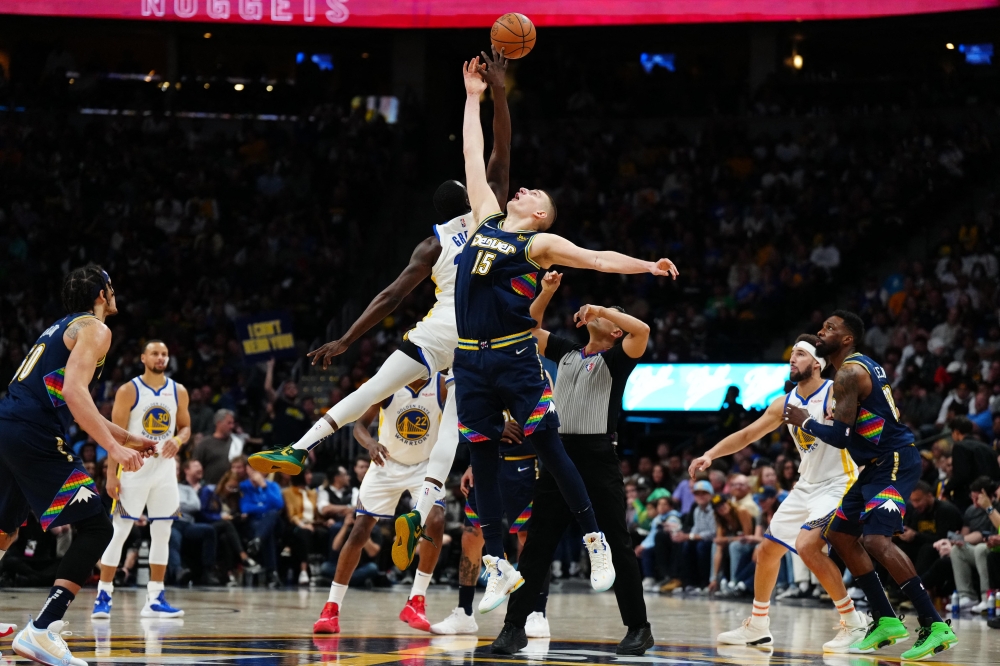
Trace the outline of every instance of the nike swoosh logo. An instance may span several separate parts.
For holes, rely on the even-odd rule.
[[[530,466],[526,467],[522,467],[524,468],[518,467],[518,472],[522,472],[527,470],[530,469]]]
[[[516,351],[516,355],[519,355],[524,352],[527,351],[528,348],[523,348],[523,349]]]

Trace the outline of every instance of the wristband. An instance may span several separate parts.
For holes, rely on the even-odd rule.
[[[813,420],[811,416],[808,416],[803,422],[800,427],[801,430],[806,431],[806,428],[809,421]]]
[[[994,509],[994,507],[992,506],[990,506],[985,509],[986,514],[989,515],[993,513]]]

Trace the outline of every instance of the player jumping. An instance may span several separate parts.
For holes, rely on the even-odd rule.
[[[175,457],[191,435],[188,393],[184,386],[163,375],[170,360],[167,346],[161,340],[150,340],[143,348],[140,359],[145,367],[145,373],[120,386],[116,393],[111,421],[131,432],[157,441],[157,453],[137,472],[122,471],[108,476],[107,492],[115,501],[113,515],[114,537],[101,558],[101,574],[92,614],[93,619],[110,619],[114,587],[113,583],[124,545],[136,520],[145,512],[149,520],[150,540],[149,557],[150,579],[147,585],[146,602],[139,615],[146,618],[179,618],[185,613],[166,602],[164,583],[168,561],[172,522],[178,513],[180,505]]]
[[[867,624],[863,616],[857,612],[843,582],[839,568],[827,555],[824,532],[842,498],[857,476],[857,467],[844,450],[833,447],[793,425],[788,425],[801,459],[799,470],[800,479],[774,516],[757,554],[752,615],[737,629],[718,635],[720,644],[763,645],[774,642],[769,627],[770,598],[776,583],[782,558],[787,550],[795,551],[815,575],[832,599],[839,614],[841,627],[836,637],[824,644],[823,649],[828,652],[847,652],[849,647],[865,635]],[[762,416],[749,426],[725,438],[690,464],[692,478],[696,472],[707,470],[715,459],[736,453],[781,426],[785,405],[802,406],[820,423],[832,423],[825,415],[831,407],[830,395],[833,382],[820,377],[827,362],[818,356],[816,349],[819,339],[812,334],[798,336],[791,354],[789,379],[797,385],[791,392],[772,401]]]
[[[646,273],[676,277],[677,269],[667,258],[652,263],[609,251],[599,252],[583,249],[556,235],[543,233],[555,221],[556,209],[550,196],[542,190],[520,189],[508,203],[505,217],[495,192],[489,187],[483,156],[484,143],[480,117],[480,97],[487,87],[486,68],[477,57],[463,66],[466,97],[463,136],[467,186],[476,228],[458,262],[455,309],[459,339],[454,361],[459,433],[470,445],[479,515],[487,552],[484,558],[489,578],[486,592],[478,607],[481,613],[490,611],[523,582],[519,573],[506,561],[503,548],[502,503],[498,484],[499,442],[504,423],[501,414],[505,408],[531,439],[542,465],[551,472],[581,528],[591,563],[591,584],[595,590],[607,590],[616,578],[607,543],[599,528],[583,482],[561,443],[557,430],[559,421],[531,332],[535,325],[529,309],[536,292],[539,270],[555,264],[625,274]]]
[[[890,604],[871,560],[872,556],[882,564],[914,605],[920,625],[916,644],[902,654],[902,660],[923,660],[954,646],[957,639],[949,624],[942,620],[909,559],[892,541],[893,535],[902,533],[906,500],[920,479],[922,464],[911,431],[900,421],[885,370],[869,357],[856,352],[856,343],[864,338],[864,324],[856,314],[838,309],[827,319],[818,333],[817,354],[831,363],[836,370],[833,388],[835,407],[833,424],[822,423],[805,409],[790,405],[785,406],[784,421],[835,447],[846,449],[856,463],[865,468],[843,498],[827,531],[827,537],[854,576],[855,582],[867,595],[873,618],[866,636],[849,646],[852,653],[868,653],[908,638],[909,634]]]
[[[154,440],[130,433],[102,417],[90,394],[90,384],[100,376],[111,341],[111,332],[104,320],[117,312],[114,290],[107,272],[93,265],[71,271],[63,283],[62,300],[67,315],[44,330],[17,370],[0,405],[0,533],[13,534],[32,510],[44,530],[71,523],[76,527],[71,546],[59,563],[54,584],[38,616],[15,636],[12,647],[19,656],[52,666],[87,666],[85,661],[74,658],[61,635],[63,616],[113,536],[113,530],[94,483],[69,445],[66,435],[74,421],[106,450],[109,458],[129,472],[137,472],[156,447]]]
[[[436,302],[425,318],[406,334],[400,348],[389,356],[374,377],[333,407],[294,445],[253,455],[249,460],[250,465],[265,474],[276,470],[296,475],[302,470],[309,450],[342,427],[357,420],[371,405],[377,404],[412,382],[430,377],[451,367],[457,340],[454,313],[454,293],[457,261],[473,226],[466,188],[454,180],[440,185],[434,196],[436,211],[450,221],[433,227],[434,234],[416,247],[407,266],[397,279],[377,296],[341,339],[328,343],[308,354],[325,369],[335,356],[344,353],[353,342],[396,309],[404,297],[429,275],[436,286]],[[415,511],[397,521],[393,560],[400,569],[408,567],[431,508],[444,494],[444,483],[453,463],[458,441],[454,395],[445,404],[440,437],[432,452],[425,481],[417,499]],[[497,199],[505,200],[507,195],[510,147],[510,120],[506,100],[504,80],[506,61],[502,54],[493,53],[487,78],[494,97],[494,144],[487,173]]]

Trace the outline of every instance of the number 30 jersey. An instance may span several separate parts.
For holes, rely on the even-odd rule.
[[[472,236],[459,260],[456,290],[456,320],[459,339],[485,341],[512,336],[529,331],[536,324],[530,314],[530,304],[535,296],[540,267],[529,258],[530,245],[538,232],[503,229],[504,214],[499,212],[486,218]]]
[[[76,321],[87,317],[96,319],[92,313],[74,313],[60,319],[42,333],[19,367],[7,388],[7,396],[0,400],[0,419],[14,420],[29,423],[54,436],[64,438],[75,421],[63,397],[65,370],[70,353],[63,340],[64,333]],[[100,377],[106,359],[102,358],[98,361],[92,382]]]
[[[870,375],[872,387],[870,394],[859,402],[858,413],[848,449],[853,459],[860,465],[865,465],[887,453],[912,445],[914,441],[913,433],[899,419],[899,412],[894,403],[891,386],[888,381],[885,370],[872,359],[858,352],[847,357],[842,366],[857,365],[865,369]]]

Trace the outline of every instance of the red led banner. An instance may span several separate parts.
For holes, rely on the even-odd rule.
[[[808,20],[871,17],[999,7],[1000,0],[575,0],[413,0],[409,1],[393,0],[0,0],[0,14],[13,14],[121,19],[333,26],[412,28],[429,27],[488,27],[500,15],[512,11],[527,14],[537,26],[550,26]]]

